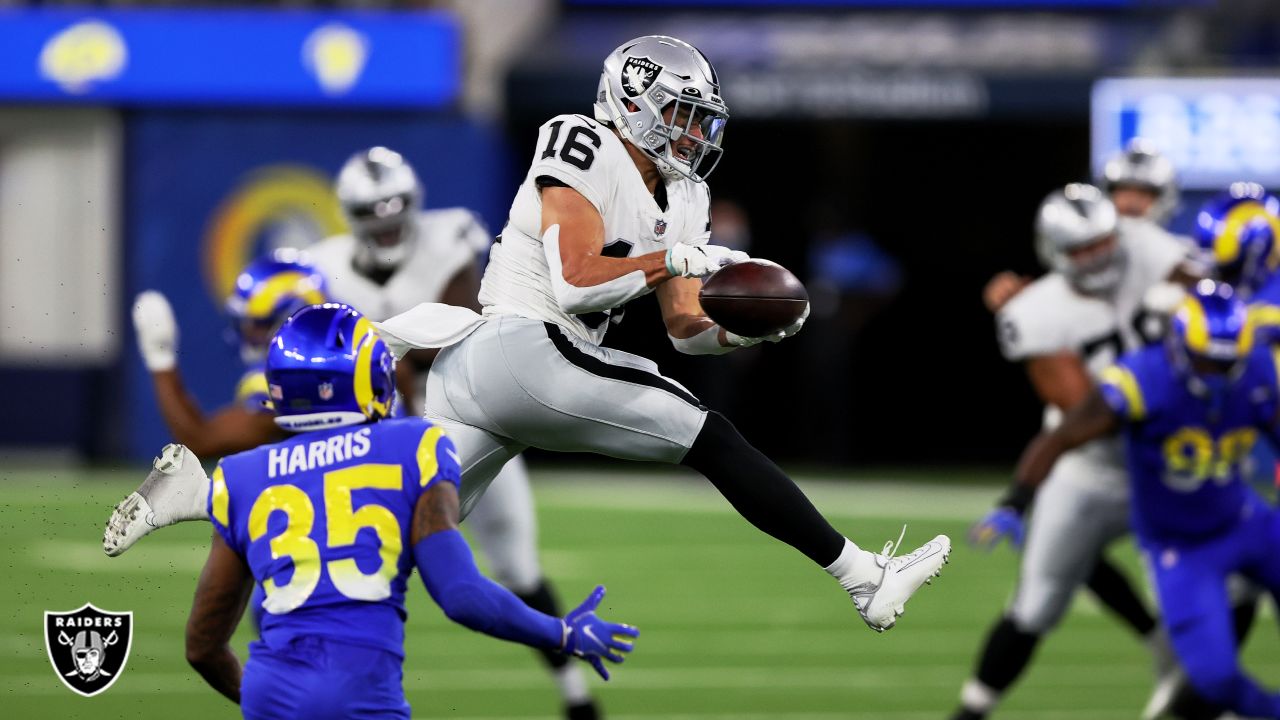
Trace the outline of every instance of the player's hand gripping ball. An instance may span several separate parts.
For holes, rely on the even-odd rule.
[[[782,266],[767,260],[751,259],[726,266],[708,277],[700,292],[700,302],[707,315],[727,331],[746,338],[766,338],[783,332],[794,326],[808,313],[808,294],[804,287],[792,273]]]

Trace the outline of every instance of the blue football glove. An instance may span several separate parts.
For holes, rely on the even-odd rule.
[[[610,676],[602,661],[602,657],[614,663],[622,663],[626,657],[622,653],[629,653],[635,645],[624,638],[638,638],[639,630],[629,625],[612,623],[600,619],[595,612],[605,594],[605,586],[597,586],[582,603],[564,618],[565,636],[561,651],[584,659],[591,664],[606,682]]]
[[[1025,534],[1025,524],[1021,514],[1016,510],[1007,506],[1000,506],[995,508],[969,529],[969,543],[986,551],[992,550],[1004,537],[1014,548],[1021,548]]]

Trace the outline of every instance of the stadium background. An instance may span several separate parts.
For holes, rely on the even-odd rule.
[[[1187,230],[1187,209],[1225,177],[1280,185],[1280,7],[1263,0],[827,0],[796,4],[773,1],[460,0],[453,2],[254,3],[232,11],[147,3],[0,3],[0,386],[5,388],[0,419],[0,537],[10,552],[2,697],[17,698],[26,716],[91,714],[90,709],[146,716],[177,681],[185,704],[225,710],[181,664],[180,630],[199,557],[200,531],[109,565],[94,549],[104,512],[166,439],[128,324],[129,302],[140,289],[159,288],[173,299],[182,331],[181,371],[206,410],[226,402],[238,371],[219,300],[237,267],[269,246],[303,244],[342,226],[326,183],[350,152],[377,143],[403,151],[425,181],[428,207],[470,206],[497,232],[531,153],[537,125],[558,112],[588,112],[602,57],[624,39],[647,33],[675,34],[702,47],[719,69],[732,115],[724,160],[712,178],[717,238],[792,267],[815,295],[814,317],[796,340],[723,358],[684,359],[665,342],[652,298],[634,302],[608,343],[647,355],[741,425],[745,435],[790,468],[813,470],[820,505],[864,537],[894,536],[902,519],[959,534],[985,508],[1040,415],[1021,372],[1000,360],[979,288],[998,269],[1037,273],[1029,229],[1037,202],[1054,186],[1089,178],[1098,158],[1140,127],[1162,131],[1191,169],[1176,230]],[[535,456],[549,569],[568,588],[605,578],[618,605],[655,629],[605,700],[636,716],[940,717],[950,707],[983,630],[1007,591],[1013,557],[959,554],[942,592],[925,594],[899,631],[871,638],[830,592],[769,592],[817,581],[698,491],[633,477],[590,459]],[[1022,717],[1130,717],[1147,690],[1146,659],[1114,626],[1084,604],[1011,702]],[[101,702],[67,697],[38,652],[40,611],[76,607],[88,597],[103,606],[152,610],[168,634],[139,645],[129,673]],[[435,622],[411,637],[469,648],[459,656],[439,649],[409,670],[446,666],[442,681],[409,681],[419,714],[466,717],[546,714],[549,700],[530,663],[497,661],[522,651],[474,641]],[[1252,655],[1265,679],[1280,670],[1272,636]],[[1149,79],[1105,102],[1102,78]],[[1213,78],[1210,84],[1161,86],[1161,78]],[[579,550],[607,526],[615,536],[587,553]],[[648,521],[670,526],[660,541],[645,534]],[[702,639],[716,644],[710,660],[695,652]],[[622,509],[638,495],[649,499],[638,513]],[[628,670],[648,679],[626,688]],[[917,694],[904,673],[929,688]]]

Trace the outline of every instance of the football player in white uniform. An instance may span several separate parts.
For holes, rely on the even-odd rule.
[[[528,445],[556,451],[586,451],[627,459],[683,464],[704,474],[744,517],[764,531],[796,547],[841,581],[868,625],[879,632],[892,626],[912,593],[939,570],[950,549],[949,539],[941,535],[905,557],[865,552],[833,529],[778,467],[748,444],[721,414],[708,410],[681,385],[663,376],[652,361],[598,345],[627,302],[655,291],[670,339],[677,349],[688,354],[720,354],[767,340],[777,342],[799,331],[804,319],[768,338],[745,338],[726,331],[707,318],[697,299],[702,277],[747,255],[709,244],[708,188],[704,180],[719,160],[727,112],[714,69],[699,50],[675,38],[648,35],[624,44],[605,60],[593,115],[559,115],[541,126],[531,167],[516,195],[507,224],[493,248],[479,294],[484,316],[458,317],[426,305],[379,325],[393,347],[443,347],[428,377],[426,416],[445,427],[463,455],[465,510],[477,501],[497,469]]]
[[[413,169],[398,153],[379,146],[354,154],[341,168],[334,187],[352,232],[328,238],[307,249],[333,297],[356,308],[372,320],[384,320],[422,303],[438,302],[478,310],[479,273],[476,253],[487,250],[492,238],[474,214],[465,208],[422,209],[424,190]],[[558,603],[541,570],[537,552],[537,528],[528,475],[523,459],[517,456],[504,466],[481,502],[471,512],[465,524],[486,555],[491,575],[537,611],[559,616]],[[580,667],[559,653],[544,652],[543,656],[557,679],[568,718],[585,720],[599,715]],[[415,350],[397,364],[397,380],[402,396],[412,404],[420,396],[435,350]],[[408,414],[419,414],[421,407],[411,407]]]
[[[1124,353],[1155,341],[1144,300],[1152,288],[1167,282],[1186,284],[1195,277],[1183,244],[1151,225],[1119,222],[1114,204],[1092,185],[1072,184],[1050,194],[1039,208],[1036,227],[1038,255],[1051,272],[1030,284],[1001,309],[997,321],[1000,344],[1006,359],[1024,363],[1034,388],[1045,404],[1045,426],[1052,427],[1085,397],[1102,370]],[[1035,511],[1027,531],[1018,584],[1012,602],[989,634],[974,675],[965,683],[956,720],[984,718],[1026,667],[1037,644],[1061,620],[1076,591],[1089,576],[1104,547],[1128,532],[1128,483],[1119,438],[1099,439],[1065,455],[1035,499]],[[974,528],[973,541],[990,547],[1003,536],[1020,544],[1029,495],[1009,495]],[[1169,652],[1152,624],[1143,631],[1155,651]]]
[[[688,354],[719,354],[766,341],[778,342],[800,330],[804,318],[768,337],[748,338],[726,331],[705,315],[698,300],[701,278],[747,255],[709,244],[708,191],[704,180],[719,159],[727,112],[714,69],[698,49],[671,37],[647,36],[625,43],[605,59],[593,116],[559,115],[541,127],[532,165],[515,198],[506,227],[492,250],[479,293],[484,315],[444,304],[424,304],[378,325],[385,342],[399,354],[415,348],[441,348],[428,374],[425,415],[448,432],[463,457],[463,514],[472,509],[499,470],[527,446],[567,452],[586,451],[626,459],[682,464],[704,474],[748,522],[803,552],[840,582],[867,625],[878,632],[892,627],[912,594],[939,572],[950,551],[950,539],[941,534],[907,555],[897,556],[894,542],[877,554],[862,549],[833,529],[784,472],[747,442],[724,416],[709,410],[679,384],[663,376],[652,361],[598,345],[626,302],[655,291],[672,345]],[[176,492],[152,493],[165,506],[152,515],[168,522],[204,518],[204,508],[174,500]],[[130,544],[153,529],[138,519],[122,518],[117,531]]]

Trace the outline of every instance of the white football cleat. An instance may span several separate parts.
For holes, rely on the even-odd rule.
[[[139,488],[115,507],[104,531],[103,548],[107,556],[121,555],[140,539],[156,529],[184,521],[208,519],[206,505],[211,482],[204,472],[198,457],[182,444],[168,444],[154,461],[152,470]]]
[[[876,564],[883,570],[877,582],[866,581],[850,589],[849,593],[859,613],[870,628],[878,632],[882,632],[894,626],[898,617],[904,613],[907,600],[924,584],[931,583],[932,579],[940,574],[941,568],[948,560],[951,547],[950,537],[939,535],[907,555],[895,557],[897,543],[887,542],[881,554],[874,555]]]

